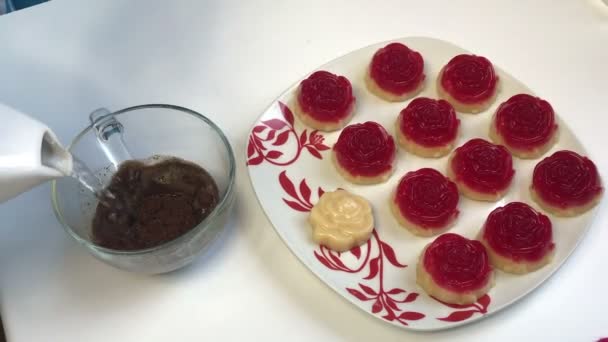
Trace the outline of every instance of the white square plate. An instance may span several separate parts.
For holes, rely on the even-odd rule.
[[[440,330],[472,322],[505,308],[534,290],[559,268],[576,247],[590,226],[597,208],[575,218],[560,218],[550,215],[553,224],[556,253],[552,263],[535,272],[525,275],[512,275],[497,271],[496,286],[476,303],[462,306],[442,304],[425,294],[415,283],[415,266],[420,252],[433,238],[416,237],[400,226],[393,217],[388,206],[388,197],[404,173],[424,167],[432,167],[445,174],[447,156],[439,159],[425,159],[398,149],[396,172],[385,184],[366,186],[350,184],[338,175],[331,163],[330,148],[338,138],[340,132],[320,133],[305,126],[295,118],[290,109],[299,80],[295,84],[284,92],[257,120],[250,134],[247,149],[248,169],[253,187],[263,209],[279,235],[296,256],[325,283],[361,310],[402,328],[414,330]],[[376,229],[370,241],[358,248],[339,254],[317,245],[312,241],[311,232],[307,219],[308,212],[319,197],[319,189],[330,190],[342,188],[366,197],[373,206],[376,223]],[[364,81],[366,69],[374,53],[389,42],[383,42],[349,53],[318,68],[348,77],[352,83],[357,102],[355,116],[349,124],[375,120],[392,133],[397,114],[410,102],[390,103],[376,97],[367,91]],[[460,216],[456,224],[450,231],[471,238],[475,237],[490,211],[511,201],[523,201],[539,209],[530,197],[529,190],[533,168],[542,158],[531,160],[513,158],[516,174],[508,194],[497,203],[476,202],[462,197],[459,204]],[[469,52],[448,42],[425,37],[411,37],[396,40],[420,52],[425,61],[426,86],[420,96],[437,98],[435,83],[439,70],[455,55]],[[521,82],[495,66],[500,80],[499,94],[493,105],[486,111],[476,115],[458,113],[461,124],[458,146],[474,137],[487,138],[491,118],[498,105],[517,93],[533,93]],[[586,151],[566,124],[558,119],[560,130],[559,142],[542,157],[548,156],[557,150],[568,149],[586,156]]]

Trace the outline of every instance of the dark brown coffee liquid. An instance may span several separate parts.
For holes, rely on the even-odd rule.
[[[174,239],[191,230],[210,214],[218,203],[219,195],[217,186],[210,174],[198,165],[176,158],[168,158],[152,164],[139,161],[127,161],[122,164],[112,178],[110,183],[106,189],[114,196],[104,199],[104,204],[98,204],[93,221],[92,228],[93,241],[100,246],[117,250],[136,250],[154,247]]]

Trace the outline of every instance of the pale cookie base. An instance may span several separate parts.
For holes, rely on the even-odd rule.
[[[470,113],[475,114],[480,113],[484,111],[490,107],[494,102],[499,92],[500,80],[497,84],[493,95],[485,101],[478,103],[471,104],[467,103],[463,103],[459,101],[454,98],[445,90],[441,84],[441,80],[443,73],[444,69],[442,68],[437,78],[436,85],[438,97],[447,101],[453,106],[456,111],[464,113]]]
[[[422,260],[428,246],[421,251],[421,253],[417,265],[416,282],[427,294],[436,298],[446,303],[463,305],[475,303],[478,299],[487,293],[494,285],[494,272],[492,271],[490,275],[490,278],[485,286],[476,290],[460,293],[443,288],[434,281],[429,273],[425,269]]]
[[[332,161],[336,169],[340,175],[348,181],[355,184],[366,185],[377,184],[382,183],[389,179],[393,173],[394,169],[394,161],[390,170],[383,173],[377,176],[371,177],[361,176],[357,175],[353,175],[341,166],[337,160],[335,151],[332,150]]]
[[[550,263],[552,260],[555,253],[555,248],[548,253],[542,258],[536,261],[516,261],[503,256],[496,252],[483,237],[483,229],[479,234],[478,239],[485,247],[491,262],[493,266],[505,272],[515,274],[526,274],[537,270]]]
[[[567,208],[562,208],[554,206],[548,203],[541,198],[539,194],[535,191],[533,187],[530,187],[530,191],[532,199],[544,210],[553,214],[560,217],[571,217],[580,215],[586,212],[591,209],[600,202],[601,198],[603,194],[603,190],[598,194],[588,203],[584,205],[571,207]]]
[[[453,154],[448,161],[447,173],[447,177],[455,183],[460,193],[466,197],[473,200],[482,201],[493,202],[497,201],[503,197],[507,194],[511,186],[509,185],[505,190],[494,193],[483,193],[475,190],[466,185],[465,183],[457,179],[457,178],[453,171],[452,162]]]
[[[424,78],[417,87],[413,90],[400,95],[395,94],[382,89],[371,77],[369,71],[369,66],[365,76],[365,82],[367,87],[369,91],[380,98],[390,102],[402,102],[412,98],[419,94],[424,88],[425,84]]]
[[[448,221],[444,227],[432,228],[426,228],[418,225],[412,222],[405,217],[401,212],[395,200],[395,192],[393,192],[390,198],[390,204],[391,210],[395,218],[401,226],[405,228],[413,234],[417,236],[424,237],[429,237],[433,236],[438,235],[450,229],[454,225],[456,221],[456,216],[449,221]]]
[[[529,150],[523,150],[512,147],[505,143],[505,142],[501,135],[496,130],[495,114],[490,125],[489,135],[490,139],[496,144],[502,145],[506,147],[511,154],[521,159],[535,159],[540,157],[552,148],[559,139],[559,128],[555,131],[551,139],[544,144],[533,149]]]
[[[352,118],[354,114],[355,108],[355,104],[352,105],[350,112],[347,116],[340,120],[335,122],[322,122],[315,119],[301,108],[297,99],[297,94],[295,99],[292,103],[292,107],[294,111],[298,117],[305,125],[310,127],[321,131],[330,132],[338,130],[342,128],[348,124]]]
[[[451,152],[454,147],[457,137],[452,141],[445,145],[436,147],[427,147],[420,145],[409,139],[401,132],[400,126],[401,116],[399,116],[396,122],[395,127],[396,135],[399,145],[407,151],[418,156],[426,158],[439,158],[444,156]]]

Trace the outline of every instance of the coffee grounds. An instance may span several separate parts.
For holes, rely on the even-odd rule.
[[[93,243],[106,248],[127,251],[145,249],[157,246],[172,240],[191,230],[210,214],[218,203],[219,195],[217,185],[209,173],[198,165],[176,158],[168,158],[152,164],[139,161],[125,161],[113,176],[106,190],[110,195],[98,204],[92,224]]]

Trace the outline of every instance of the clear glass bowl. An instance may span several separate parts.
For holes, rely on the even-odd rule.
[[[190,263],[218,237],[224,226],[234,202],[235,170],[234,154],[226,137],[212,121],[197,112],[177,106],[158,104],[151,104],[127,108],[113,113],[102,110],[95,111],[90,118],[101,113],[102,118],[82,131],[68,147],[69,151],[97,175],[103,186],[107,185],[121,160],[128,159],[146,159],[155,155],[174,156],[196,163],[208,171],[217,183],[220,194],[220,201],[212,213],[193,229],[178,238],[153,248],[133,251],[114,250],[95,245],[91,237],[92,221],[98,200],[73,177],[65,177],[52,182],[52,203],[56,216],[71,236],[86,247],[94,256],[111,265],[125,270],[139,273],[156,274],[173,271]]]

